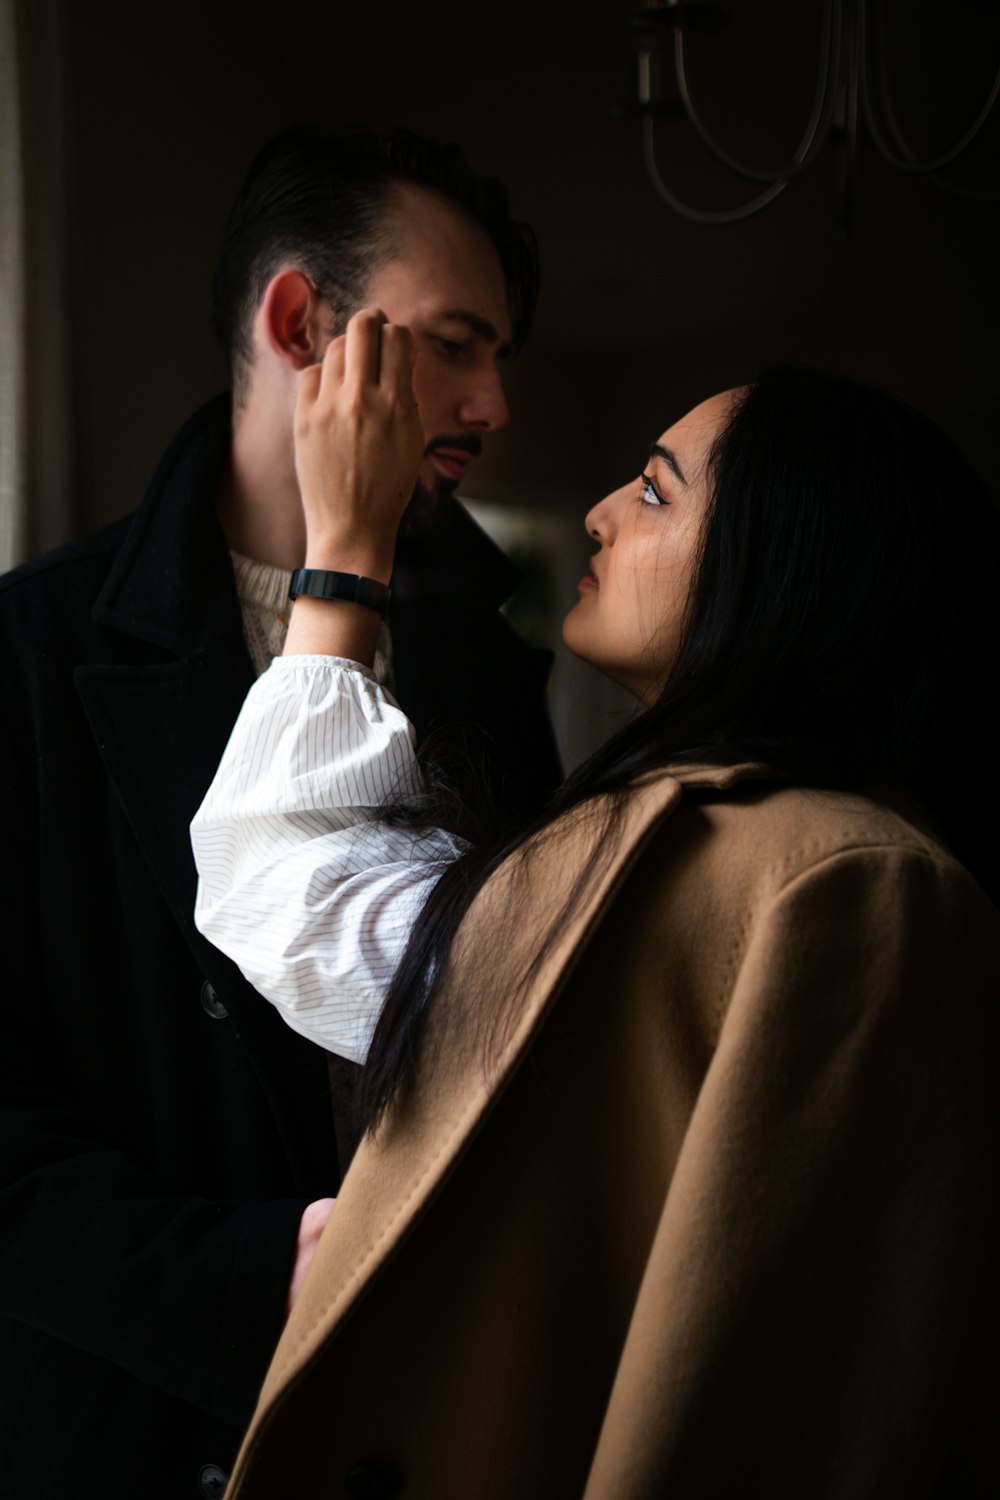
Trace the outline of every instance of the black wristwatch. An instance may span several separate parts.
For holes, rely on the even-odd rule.
[[[390,596],[390,586],[371,578],[342,572],[317,569],[301,568],[293,572],[289,590],[289,598],[293,601],[300,596],[329,600],[338,600],[356,603],[376,611],[384,618],[388,611]]]

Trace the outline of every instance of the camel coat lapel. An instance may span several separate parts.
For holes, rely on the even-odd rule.
[[[529,967],[541,934],[557,923],[567,895],[565,871],[597,866],[598,874],[512,1009],[508,988],[492,991],[474,952],[459,938],[453,967],[460,984],[471,974],[476,993],[463,988],[461,1012],[466,1026],[430,1026],[426,1037],[419,1097],[396,1112],[374,1140],[366,1140],[352,1165],[309,1275],[280,1340],[232,1478],[231,1496],[240,1495],[239,1476],[271,1421],[437,1195],[499,1100],[617,893],[651,836],[680,804],[685,784],[723,789],[743,780],[771,774],[758,764],[741,764],[728,767],[693,766],[647,777],[637,787],[609,844],[602,842],[600,822],[589,808],[586,817],[566,819],[532,858],[530,894],[523,889],[517,868],[504,867],[479,897],[462,932],[505,930],[505,978]],[[494,1061],[488,1075],[482,1061],[488,1045]]]
[[[681,788],[672,778],[659,778],[645,786],[629,805],[626,824],[602,874],[572,922],[558,938],[519,1004],[489,1078],[485,1075],[481,1053],[465,1032],[432,1030],[426,1041],[432,1063],[416,1107],[402,1108],[375,1140],[366,1143],[344,1184],[339,1204],[351,1210],[334,1216],[318,1252],[316,1265],[285,1329],[260,1399],[257,1422],[265,1420],[270,1401],[310,1362],[430,1202],[497,1101],[581,953],[585,935],[596,923],[652,831],[680,800]],[[534,926],[520,928],[518,963],[528,963],[539,931],[556,918],[565,896],[565,884],[552,876],[571,855],[562,836],[544,851],[533,880]],[[517,872],[507,872],[502,884],[493,881],[486,895],[502,922]],[[486,992],[475,999],[494,1008],[506,997]],[[456,956],[456,970],[462,974],[470,956],[460,949]]]

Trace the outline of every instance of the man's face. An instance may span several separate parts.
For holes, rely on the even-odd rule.
[[[467,464],[480,452],[482,435],[506,424],[508,417],[498,362],[509,352],[510,331],[506,289],[499,258],[486,232],[460,210],[428,191],[409,184],[397,184],[390,216],[400,255],[377,271],[364,296],[365,305],[381,308],[389,320],[409,327],[415,346],[413,385],[427,446],[418,474],[416,499],[435,499],[452,493],[462,481]]]

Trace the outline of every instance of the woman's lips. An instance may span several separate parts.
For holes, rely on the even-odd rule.
[[[578,586],[579,590],[590,589],[598,590],[600,586],[592,563],[588,565],[590,570],[580,581]]]

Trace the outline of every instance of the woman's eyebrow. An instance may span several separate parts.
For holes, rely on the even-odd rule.
[[[650,449],[649,458],[659,458],[663,460],[682,484],[686,487],[688,483],[681,469],[675,453],[664,445],[659,443],[654,443]]]

